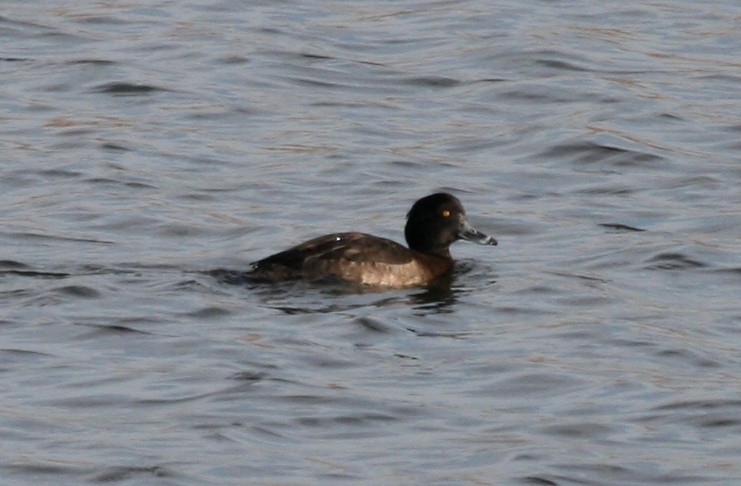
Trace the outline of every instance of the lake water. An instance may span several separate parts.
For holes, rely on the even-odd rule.
[[[739,485],[741,476],[741,4],[733,0],[697,1],[282,1],[132,2],[5,1],[0,8],[0,141],[3,157],[0,167],[0,473],[2,484],[253,485]],[[402,241],[404,216],[414,200],[441,189],[460,197],[474,226],[499,238],[498,248],[458,243],[451,249],[458,262],[450,283],[436,288],[366,292],[302,285],[251,287],[222,278],[280,249],[328,232],[354,229]]]

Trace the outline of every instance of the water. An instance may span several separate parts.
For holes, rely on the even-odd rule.
[[[737,2],[484,2],[163,2],[4,2],[0,10],[1,55],[0,282],[0,474],[3,484],[421,484],[570,485],[741,484],[741,204],[740,9]],[[414,200],[436,190],[452,191],[463,201],[473,224],[501,241],[496,249],[458,243],[452,249],[458,265],[448,286],[366,293],[296,285],[254,288],[226,283],[221,276],[280,249],[325,232],[354,229],[401,240],[404,215]]]

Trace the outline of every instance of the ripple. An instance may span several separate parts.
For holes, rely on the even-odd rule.
[[[0,349],[0,353],[3,357],[3,367],[11,363],[22,363],[27,364],[30,362],[37,362],[38,360],[42,360],[56,358],[56,356],[48,353],[22,349]]]
[[[600,144],[593,142],[575,142],[571,143],[558,144],[542,152],[539,156],[545,159],[566,159],[578,164],[588,165],[605,162],[618,167],[643,167],[647,163],[663,160],[660,156],[644,152],[638,152],[633,150]]]
[[[735,400],[718,399],[712,400],[677,401],[654,407],[651,412],[634,420],[640,423],[648,423],[653,425],[660,424],[667,427],[671,424],[680,424],[699,429],[722,429],[735,430],[741,428],[741,401]]]
[[[725,399],[717,399],[713,400],[695,400],[672,402],[655,407],[654,410],[660,411],[665,410],[677,410],[681,411],[685,410],[692,411],[701,411],[722,409],[741,410],[741,400]]]
[[[254,382],[258,382],[263,380],[267,378],[267,374],[263,372],[243,371],[242,372],[238,372],[231,376],[230,379],[240,381]]]
[[[66,278],[71,276],[71,274],[59,272],[50,272],[30,270],[17,270],[13,269],[11,270],[0,270],[0,275],[4,274],[9,275],[13,275],[25,277],[42,278],[57,279],[61,279]]]
[[[538,59],[534,62],[543,66],[557,70],[571,71],[580,72],[586,72],[592,70],[578,65],[576,63],[562,60],[544,59]]]
[[[393,327],[377,319],[366,317],[357,317],[352,322],[362,327],[362,328],[375,333],[387,333],[392,331]]]
[[[557,486],[560,484],[554,480],[551,480],[544,477],[532,476],[528,476],[523,478],[522,478],[521,482],[524,484],[539,486]]]
[[[585,438],[603,439],[616,432],[614,428],[609,427],[602,424],[585,422],[586,423],[560,424],[543,428],[543,433],[559,436]]]
[[[231,315],[233,313],[226,308],[215,306],[207,306],[187,313],[186,316],[195,318],[200,319],[210,319],[219,318]]]
[[[415,77],[402,80],[402,83],[408,85],[421,87],[442,88],[449,88],[458,86],[462,84],[459,80],[452,78],[437,76],[428,76],[426,77]]]
[[[151,335],[151,333],[127,326],[121,325],[91,324],[84,324],[84,326],[94,329],[93,331],[87,334],[84,338],[89,339],[94,339],[115,336],[122,336],[134,334]]]
[[[98,298],[102,296],[97,290],[90,287],[79,285],[68,285],[70,286],[59,287],[53,290],[56,294],[80,298],[91,299]]]
[[[701,268],[707,267],[707,264],[681,253],[667,252],[655,256],[647,260],[645,268],[653,270],[683,270]]]
[[[139,466],[113,467],[108,468],[102,472],[95,474],[91,481],[98,483],[110,483],[134,480],[138,482],[144,481],[148,478],[169,478],[178,477],[179,474],[163,466],[156,465],[143,467]]]
[[[68,64],[73,65],[85,65],[104,66],[108,66],[113,65],[118,63],[113,61],[104,59],[79,59],[73,60],[67,62]]]
[[[105,142],[100,145],[100,147],[104,150],[115,152],[128,152],[132,150],[123,145],[110,142]]]
[[[29,462],[12,464],[7,462],[0,466],[0,469],[4,470],[12,474],[20,474],[37,478],[46,476],[59,477],[55,480],[59,481],[66,476],[72,476],[79,477],[82,471],[81,468],[70,465],[54,464],[49,464],[40,462]]]
[[[398,418],[390,415],[378,413],[366,413],[362,414],[330,417],[302,417],[294,420],[297,424],[308,427],[324,429],[331,428],[335,425],[352,426],[350,427],[361,426],[366,426],[373,425],[380,422],[385,423],[397,421]]]
[[[529,397],[541,395],[553,396],[570,391],[579,386],[583,385],[582,381],[572,376],[565,375],[534,373],[528,373],[515,376],[505,377],[489,387],[489,391],[495,395],[518,397]]]
[[[135,96],[149,94],[154,92],[169,91],[168,89],[146,84],[139,84],[124,82],[113,82],[97,86],[93,90],[94,92],[110,94],[118,96]]]
[[[713,477],[702,475],[665,472],[658,468],[654,470],[646,470],[633,467],[625,467],[607,463],[603,464],[595,464],[565,463],[558,465],[558,468],[567,471],[561,475],[551,475],[557,481],[561,480],[565,484],[587,484],[591,485],[626,484],[645,484],[649,485],[662,484],[713,484]]]
[[[21,262],[16,261],[12,260],[0,260],[0,267],[8,268],[13,269],[24,269],[29,268],[29,266]]]
[[[56,234],[49,234],[37,232],[27,231],[28,232],[10,233],[6,235],[20,239],[29,239],[52,240],[72,242],[96,243],[99,244],[114,244],[113,241],[102,240],[98,239]]]
[[[613,230],[616,232],[642,232],[647,230],[641,228],[635,227],[629,225],[618,223],[599,223],[599,227],[600,226]]]

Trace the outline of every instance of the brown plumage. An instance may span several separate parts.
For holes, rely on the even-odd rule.
[[[336,233],[315,238],[259,261],[246,273],[246,277],[255,281],[279,282],[289,280],[333,277],[350,282],[382,287],[408,287],[428,284],[450,271],[453,265],[449,250],[449,245],[460,238],[487,245],[497,245],[496,240],[472,228],[465,219],[465,212],[459,200],[449,194],[439,193],[418,200],[409,212],[405,232],[409,248],[388,239],[357,232]]]

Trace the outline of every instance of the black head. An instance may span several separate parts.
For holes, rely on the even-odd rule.
[[[437,193],[418,200],[414,204],[407,215],[408,219],[405,228],[405,238],[410,249],[424,253],[429,253],[449,256],[449,246],[457,240],[462,239],[485,245],[497,245],[497,240],[478,231],[468,224],[462,204],[456,197],[446,193]]]

